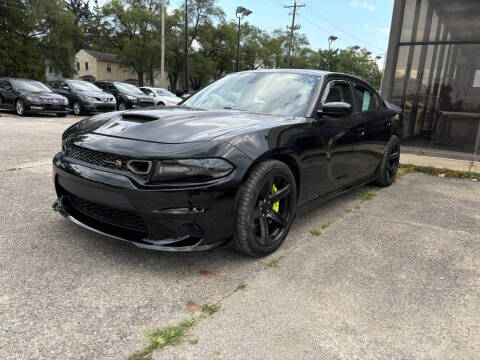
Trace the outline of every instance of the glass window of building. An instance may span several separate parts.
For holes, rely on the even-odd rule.
[[[472,154],[478,159],[480,143],[480,0],[458,0],[454,1],[436,0],[399,0],[400,6],[395,6],[394,17],[399,17],[397,33],[390,38],[389,52],[394,53],[394,59],[385,70],[385,85],[382,89],[383,94],[389,101],[403,108],[402,143],[408,147],[416,147],[429,148],[445,155],[450,153],[460,158],[466,156],[460,154]]]

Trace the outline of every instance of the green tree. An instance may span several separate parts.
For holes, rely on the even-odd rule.
[[[61,72],[66,76],[70,76],[74,73],[73,62],[75,51],[75,43],[81,38],[81,31],[74,23],[72,14],[61,0],[11,0],[0,3],[2,14],[0,18],[0,75],[9,76],[27,77],[44,81],[46,64],[55,70]]]

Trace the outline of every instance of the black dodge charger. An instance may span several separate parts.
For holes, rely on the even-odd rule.
[[[264,256],[276,250],[286,237],[296,213],[359,186],[371,182],[387,187],[394,181],[400,157],[399,128],[400,109],[385,102],[368,84],[357,78],[343,74],[305,70],[267,70],[235,73],[218,80],[195,94],[180,106],[156,110],[128,111],[105,114],[82,120],[64,131],[62,151],[53,158],[53,178],[58,197],[53,208],[75,223],[93,231],[132,243],[143,248],[174,251],[207,250],[230,242],[235,249],[252,256]]]

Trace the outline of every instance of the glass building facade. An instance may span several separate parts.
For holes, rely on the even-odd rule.
[[[395,0],[387,59],[382,87],[382,95],[389,101],[403,108],[402,141],[407,150],[421,148],[433,155],[479,160],[480,144],[480,0]]]

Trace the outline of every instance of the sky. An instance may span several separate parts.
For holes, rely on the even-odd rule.
[[[344,48],[355,45],[367,48],[375,56],[384,56],[388,45],[389,34],[394,0],[297,0],[297,4],[305,4],[305,7],[298,9],[296,23],[301,26],[300,33],[307,34],[312,49],[328,48],[328,36],[333,35],[339,39],[332,44],[332,48]],[[228,20],[235,20],[235,11],[237,6],[242,6],[254,12],[243,20],[270,32],[279,28],[286,29],[286,26],[291,24],[291,18],[289,9],[284,8],[284,5],[293,5],[294,0],[217,0],[217,4],[222,7]],[[169,10],[183,5],[185,1],[179,0],[170,0]]]

